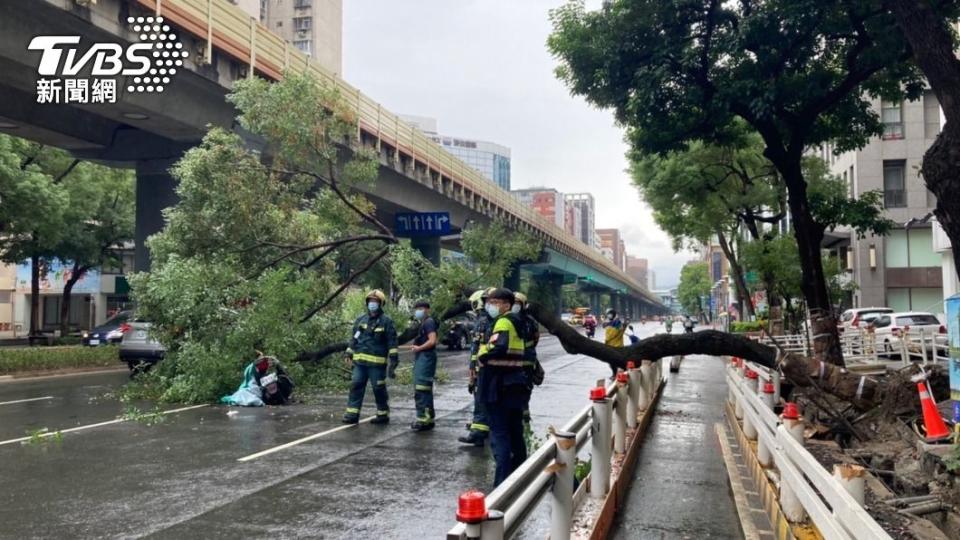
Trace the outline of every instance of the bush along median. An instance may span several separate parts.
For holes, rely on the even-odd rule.
[[[117,347],[113,346],[93,347],[69,346],[55,346],[53,347],[28,347],[0,348],[0,375],[10,375],[27,372],[46,371],[65,369],[97,367],[115,367],[120,365]]]

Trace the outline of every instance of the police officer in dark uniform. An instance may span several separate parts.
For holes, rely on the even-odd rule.
[[[527,457],[526,446],[523,437],[523,415],[529,401],[531,384],[529,377],[531,362],[524,357],[525,346],[524,323],[510,311],[515,299],[510,289],[498,288],[491,292],[484,308],[494,320],[485,342],[481,347],[478,357],[480,367],[477,391],[487,408],[491,432],[491,445],[496,465],[494,486],[500,485]]]
[[[471,338],[470,379],[468,390],[474,397],[474,408],[471,422],[467,424],[468,434],[457,438],[459,442],[480,447],[484,447],[490,431],[485,403],[480,399],[480,395],[476,390],[480,366],[477,359],[481,345],[485,342],[488,330],[492,323],[492,319],[485,310],[485,305],[489,292],[495,290],[491,288],[477,291],[469,298],[476,315],[476,321]]]
[[[418,333],[413,342],[412,351],[415,355],[413,372],[415,391],[416,419],[410,427],[415,431],[427,431],[433,429],[435,417],[433,394],[433,385],[436,371],[437,355],[435,350],[437,342],[437,325],[435,321],[430,315],[430,304],[424,300],[420,300],[415,305],[414,317],[420,322]]]
[[[367,312],[354,322],[350,343],[345,356],[353,362],[352,378],[347,409],[342,420],[345,424],[358,424],[367,382],[371,382],[377,406],[376,417],[370,422],[376,424],[387,424],[389,420],[389,409],[386,377],[394,378],[398,360],[398,338],[394,323],[382,310],[386,300],[385,294],[379,290],[373,290],[366,296]]]

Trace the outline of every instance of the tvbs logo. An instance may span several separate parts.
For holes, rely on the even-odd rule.
[[[126,92],[131,93],[162,93],[189,54],[162,17],[128,17],[127,21],[139,37],[139,42],[124,47],[116,43],[95,43],[82,51],[80,35],[34,36],[27,49],[41,51],[38,68],[37,103],[115,103],[117,99],[117,78],[126,77]],[[79,77],[81,72],[89,73],[89,77]]]

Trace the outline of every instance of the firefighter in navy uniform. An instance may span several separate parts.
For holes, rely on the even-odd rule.
[[[482,402],[486,404],[491,432],[491,446],[496,464],[494,486],[503,482],[527,457],[525,442],[523,438],[523,415],[529,401],[532,385],[529,374],[532,364],[525,357],[525,324],[511,309],[515,299],[511,290],[498,288],[489,293],[485,308],[493,319],[493,326],[488,332],[489,337],[481,347],[478,357],[480,367],[477,391]]]
[[[481,345],[485,342],[485,336],[492,323],[492,319],[485,310],[485,304],[488,297],[488,293],[494,290],[493,288],[478,290],[471,295],[470,302],[477,316],[471,339],[471,353],[469,366],[470,378],[468,390],[474,397],[474,408],[471,422],[467,424],[468,434],[457,438],[459,442],[480,447],[484,446],[490,431],[485,404],[480,399],[480,394],[476,392],[479,369],[479,365],[477,359]]]
[[[414,374],[416,418],[410,428],[415,431],[424,431],[433,430],[435,423],[435,415],[433,393],[433,386],[436,372],[437,354],[435,350],[437,342],[437,325],[435,321],[430,315],[430,303],[424,300],[415,303],[415,319],[420,322],[418,333],[413,342],[412,351],[415,355],[414,364]]]
[[[526,311],[527,303],[527,299],[526,295],[520,292],[514,292],[515,302],[510,311],[520,318],[524,327],[523,332],[525,336],[524,353],[524,359],[530,363],[528,370],[528,376],[531,383],[535,386],[539,386],[543,382],[545,374],[541,365],[538,360],[536,348],[540,340],[539,324]],[[531,419],[528,406],[524,411],[523,419],[528,425]]]
[[[354,324],[346,357],[352,361],[352,377],[348,405],[342,422],[349,425],[358,423],[367,382],[372,385],[377,407],[376,417],[370,423],[387,424],[389,420],[389,409],[386,377],[395,378],[395,373],[398,363],[398,337],[393,321],[382,311],[387,298],[381,290],[373,290],[367,296],[367,313],[359,317]]]

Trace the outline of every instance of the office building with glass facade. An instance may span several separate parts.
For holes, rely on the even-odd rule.
[[[493,182],[506,191],[510,191],[511,181],[511,163],[510,148],[491,142],[439,134],[437,120],[429,117],[410,115],[400,115],[401,119],[417,128],[446,150]]]

